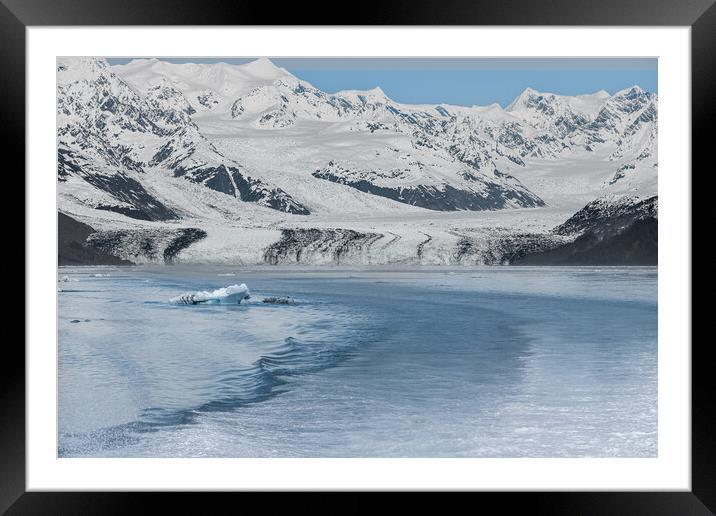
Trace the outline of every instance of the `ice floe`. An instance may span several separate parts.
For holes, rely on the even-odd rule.
[[[169,303],[183,305],[208,304],[240,304],[242,300],[250,298],[250,292],[247,286],[243,283],[239,285],[233,285],[211,291],[199,291],[192,293],[187,293],[171,298]]]

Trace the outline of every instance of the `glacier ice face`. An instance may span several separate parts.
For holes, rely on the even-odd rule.
[[[250,298],[250,292],[247,286],[243,283],[239,285],[233,285],[210,291],[199,291],[192,293],[187,293],[171,298],[169,302],[173,304],[184,305],[209,304],[234,305],[239,304],[245,299]]]

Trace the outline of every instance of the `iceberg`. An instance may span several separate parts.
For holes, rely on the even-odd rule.
[[[250,298],[250,292],[247,286],[243,284],[229,286],[212,291],[200,291],[192,293],[186,293],[171,299],[169,303],[183,305],[210,304],[232,305],[240,304],[242,300]]]

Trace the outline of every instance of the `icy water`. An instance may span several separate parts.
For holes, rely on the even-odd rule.
[[[648,457],[657,455],[657,268],[475,268],[383,271],[254,269],[178,267],[61,268],[59,272],[59,419],[58,456],[149,457]],[[187,292],[217,288],[246,282],[253,297],[240,305],[172,305],[168,299]],[[295,305],[270,305],[259,302],[264,296],[293,296]]]

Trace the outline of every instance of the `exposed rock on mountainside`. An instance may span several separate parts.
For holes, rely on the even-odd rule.
[[[658,200],[656,196],[645,200],[631,199],[621,199],[615,203],[601,198],[592,202],[554,230],[558,234],[576,235],[574,241],[541,252],[531,253],[514,261],[518,265],[658,265]]]
[[[658,197],[654,196],[647,199],[641,199],[632,197],[610,198],[600,198],[591,202],[553,230],[555,234],[566,235],[578,233],[583,233],[589,230],[594,231],[601,231],[613,228],[625,227],[639,220],[652,219],[658,219]]]
[[[488,181],[469,172],[463,173],[463,179],[473,184],[457,188],[449,184],[435,185],[418,185],[401,186],[400,181],[401,174],[400,170],[386,171],[349,170],[331,161],[328,166],[313,173],[314,177],[349,186],[363,192],[388,198],[399,202],[433,210],[444,211],[467,210],[475,211],[500,209],[512,206],[534,207],[545,205],[542,200],[524,188],[506,184],[498,179]],[[495,171],[497,178],[505,176]]]
[[[122,259],[114,255],[95,248],[86,242],[88,237],[95,232],[93,228],[74,219],[62,213],[58,213],[58,265],[131,265],[131,262]]]

